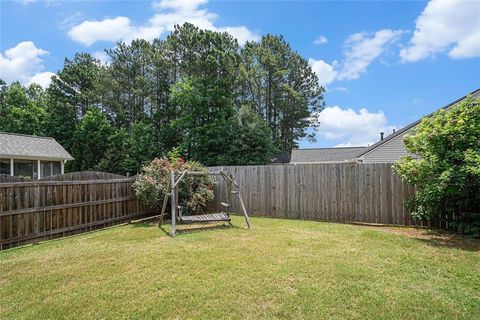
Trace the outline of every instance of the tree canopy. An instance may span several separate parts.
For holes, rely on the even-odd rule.
[[[396,172],[404,179],[418,188],[408,204],[415,218],[426,219],[440,215],[461,217],[467,214],[475,213],[479,215],[478,223],[480,221],[480,99],[468,98],[446,109],[441,109],[429,117],[424,118],[412,134],[406,136],[404,142],[407,149],[412,156],[405,157],[395,165]]]
[[[228,33],[202,30],[189,23],[176,27],[166,39],[156,39],[151,42],[139,39],[128,43],[119,43],[113,48],[106,51],[110,61],[104,64],[87,53],[78,53],[72,58],[66,58],[62,69],[53,77],[50,86],[45,90],[36,85],[25,87],[17,83],[0,83],[0,131],[52,136],[70,152],[75,160],[68,164],[69,170],[105,170],[120,173],[138,173],[142,166],[176,148],[186,160],[198,161],[206,165],[251,164],[267,164],[274,152],[289,151],[303,138],[313,139],[306,129],[319,124],[312,122],[312,114],[324,108],[323,88],[306,60],[297,53],[282,36],[266,35],[258,42],[248,42],[241,48],[237,40]]]

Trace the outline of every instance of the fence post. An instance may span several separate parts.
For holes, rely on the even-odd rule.
[[[38,244],[39,224],[39,216],[40,212],[38,209],[34,214],[34,237],[33,244]],[[37,183],[37,185],[34,190],[34,207],[39,209],[40,205],[40,187]]]

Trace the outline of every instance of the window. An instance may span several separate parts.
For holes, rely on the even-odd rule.
[[[55,161],[57,162],[52,162],[52,175],[56,175],[61,174],[61,162]]]
[[[47,177],[52,175],[56,175],[61,173],[61,163],[58,161],[41,161],[41,177]]]
[[[33,179],[37,179],[37,161],[35,160],[14,160],[14,175],[16,176],[29,178]]]
[[[0,159],[0,174],[3,174],[10,175],[10,159]]]

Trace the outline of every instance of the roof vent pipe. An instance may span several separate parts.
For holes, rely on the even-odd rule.
[[[380,140],[384,140],[384,132],[380,132]]]
[[[397,132],[396,131],[395,127],[393,130],[393,133]]]

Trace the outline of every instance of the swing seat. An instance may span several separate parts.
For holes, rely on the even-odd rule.
[[[224,221],[228,222],[232,220],[230,218],[226,213],[222,212],[221,213],[205,214],[199,215],[195,215],[183,216],[179,217],[179,220],[183,223],[187,224],[188,223],[201,223],[220,222]]]

